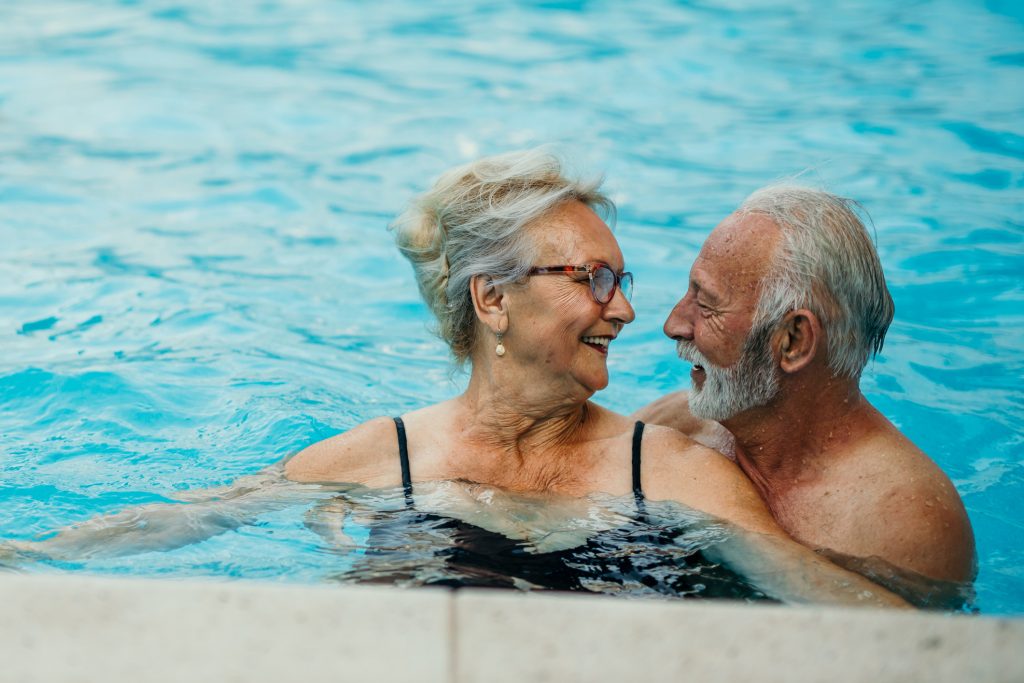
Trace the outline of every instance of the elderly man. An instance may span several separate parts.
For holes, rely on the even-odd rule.
[[[692,364],[692,391],[667,395],[638,412],[637,417],[653,423],[672,426],[734,457],[758,489],[781,525],[799,542],[877,576],[895,568],[896,583],[930,585],[932,581],[969,582],[976,572],[973,533],[960,498],[945,473],[866,400],[859,388],[859,377],[869,357],[879,351],[895,310],[872,241],[849,201],[815,189],[779,186],[757,191],[710,233],[691,269],[688,288],[665,322],[664,333],[677,341],[679,356]]]

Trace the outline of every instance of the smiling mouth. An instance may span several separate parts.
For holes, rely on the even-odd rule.
[[[608,354],[608,347],[613,337],[593,336],[588,336],[581,339],[582,342],[600,353],[604,354]]]
[[[703,386],[703,381],[706,376],[705,368],[702,365],[694,363],[691,368],[690,376],[695,385],[699,386]]]

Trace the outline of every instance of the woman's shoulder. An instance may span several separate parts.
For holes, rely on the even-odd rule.
[[[687,434],[691,434],[701,428],[703,421],[691,414],[689,408],[689,391],[683,390],[664,395],[633,413],[634,417],[647,423],[662,425],[676,429]]]
[[[308,446],[290,458],[285,465],[285,476],[295,481],[314,483],[358,483],[375,486],[385,486],[400,483],[397,428],[394,419],[389,417],[378,417],[363,423],[347,431]]]
[[[643,488],[647,497],[653,500],[673,500],[721,518],[733,520],[748,528],[758,529],[774,527],[766,518],[767,511],[751,482],[735,463],[721,453],[703,445],[671,428],[655,425],[645,427],[643,457]]]
[[[652,423],[633,415],[628,416],[592,403],[590,405],[596,427],[595,432],[604,438],[612,438],[630,441],[635,435],[637,423],[643,423],[641,449],[645,463],[649,461],[671,460],[686,456],[699,458],[721,456],[718,452],[703,446],[688,435],[681,432],[674,428]]]
[[[645,457],[649,452],[652,457],[676,458],[682,456],[695,455],[699,457],[705,457],[709,454],[717,454],[711,449],[703,446],[689,436],[671,427],[645,422],[643,436]]]
[[[669,427],[658,425],[645,424],[643,440],[643,457],[645,469],[650,469],[664,475],[659,479],[670,480],[685,478],[705,477],[709,475],[730,476],[739,471],[735,464],[720,452],[697,442],[689,436]]]

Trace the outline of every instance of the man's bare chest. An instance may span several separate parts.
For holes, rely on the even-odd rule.
[[[767,503],[776,520],[787,533],[802,544],[815,549],[825,548],[841,552],[859,545],[861,536],[868,522],[858,511],[858,503],[849,492],[835,484],[821,483],[816,485],[794,487],[774,495]]]

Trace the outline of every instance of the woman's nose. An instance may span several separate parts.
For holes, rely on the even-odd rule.
[[[616,287],[612,298],[604,308],[605,318],[627,324],[631,322],[635,319],[635,311],[630,302],[620,288]]]

